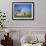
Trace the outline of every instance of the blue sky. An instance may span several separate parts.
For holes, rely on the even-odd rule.
[[[15,9],[20,9],[25,12],[32,12],[32,4],[15,4],[14,9],[15,12],[17,10]]]

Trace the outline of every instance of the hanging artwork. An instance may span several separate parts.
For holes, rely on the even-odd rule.
[[[13,2],[12,5],[12,19],[15,20],[33,20],[34,18],[34,2]]]

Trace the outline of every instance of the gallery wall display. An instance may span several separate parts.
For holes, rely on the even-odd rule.
[[[12,2],[12,19],[15,20],[34,20],[34,2]]]

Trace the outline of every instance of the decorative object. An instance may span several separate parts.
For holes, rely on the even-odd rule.
[[[6,34],[8,35],[4,35],[5,39],[6,40],[2,39],[1,40],[1,44],[4,46],[13,46],[13,40],[10,36],[9,38],[9,33]]]
[[[10,30],[6,28],[5,29],[4,31],[8,34],[3,36],[5,37],[4,38],[6,39],[1,39],[1,44],[4,46],[13,46],[13,39],[11,38],[9,32],[10,34]]]
[[[3,29],[3,23],[5,19],[6,21],[6,18],[4,17],[6,17],[4,12],[0,11],[0,25]]]
[[[34,2],[13,2],[12,5],[12,19],[15,20],[31,20],[29,19],[33,20],[34,18]]]

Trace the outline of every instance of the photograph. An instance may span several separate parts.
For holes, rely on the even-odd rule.
[[[33,19],[34,17],[34,2],[13,2],[12,5],[12,19],[15,19],[13,20],[18,19],[18,20],[21,19],[21,20],[24,19],[22,20],[27,19]]]

